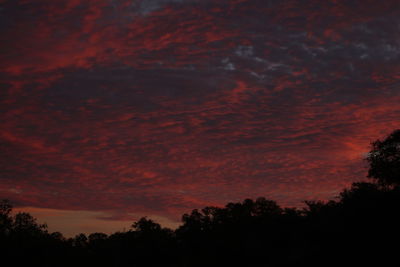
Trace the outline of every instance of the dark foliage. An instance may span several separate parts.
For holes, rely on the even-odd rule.
[[[372,143],[372,149],[369,153],[367,159],[370,166],[368,174],[368,178],[369,177],[376,180],[380,184],[384,186],[400,185],[400,129],[394,131],[383,140],[377,140]]]
[[[334,266],[346,264],[377,266],[399,266],[398,254],[400,235],[400,188],[383,189],[378,184],[364,183],[355,183],[351,188],[343,191],[337,201],[321,202],[308,201],[303,209],[282,209],[273,201],[262,198],[255,200],[248,199],[238,203],[230,203],[223,207],[207,207],[201,210],[194,210],[189,214],[185,214],[182,219],[183,224],[175,231],[165,228],[147,218],[143,218],[134,223],[131,230],[112,234],[94,233],[88,236],[81,234],[67,240],[59,233],[49,233],[44,225],[37,224],[35,219],[28,214],[22,212],[12,217],[9,203],[4,200],[0,206],[1,231],[0,250],[14,260],[15,266],[177,266]]]
[[[213,266],[384,266],[400,266],[400,260],[398,256],[400,235],[400,187],[396,176],[399,165],[398,154],[390,152],[399,134],[397,130],[384,141],[374,142],[368,160],[371,164],[370,175],[377,183],[354,183],[351,188],[343,190],[335,201],[324,202],[316,201],[306,201],[304,209],[282,208],[274,201],[261,198],[255,200],[249,199],[236,203],[229,203],[224,207],[206,207],[201,210],[194,210],[189,214],[183,214],[182,225],[176,230],[167,229],[150,219],[142,218],[133,224],[130,230],[107,235],[102,233],[80,234],[73,238],[65,239],[60,232],[49,233],[46,226],[37,223],[35,218],[25,212],[12,215],[12,205],[6,200],[0,202],[0,249],[2,254],[13,261],[12,266],[172,266],[182,267]],[[386,156],[386,164],[380,165]],[[392,168],[390,172],[381,168]]]

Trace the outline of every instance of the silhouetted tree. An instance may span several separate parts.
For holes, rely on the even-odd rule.
[[[174,232],[168,228],[164,228],[159,224],[150,219],[143,217],[132,224],[132,229],[124,233],[118,233],[110,236],[109,238],[119,249],[114,251],[114,255],[120,255],[114,258],[114,262],[118,262],[118,264],[122,264],[121,259],[125,258],[124,264],[138,266],[172,266],[177,260],[175,240]]]
[[[97,233],[93,233],[89,234],[88,239],[89,243],[91,243],[99,241],[106,240],[108,236],[106,235],[108,234],[103,233],[95,232]]]
[[[7,200],[6,201],[5,199],[0,202],[0,236],[3,236],[8,235],[12,227],[13,222],[13,218],[11,216],[12,207],[11,203]]]
[[[73,246],[82,248],[87,246],[88,244],[88,239],[86,235],[82,233],[77,235],[72,239],[72,242]]]
[[[55,240],[65,241],[65,239],[62,233],[58,232],[52,232],[51,234],[50,232],[50,237]]]
[[[390,134],[383,140],[377,140],[372,143],[372,148],[367,157],[367,160],[370,166],[369,165],[368,177],[376,180],[380,185],[387,186],[395,186],[400,185],[400,129],[394,131]]]
[[[161,229],[162,229],[160,224],[156,223],[152,220],[145,217],[142,217],[142,218],[132,224],[132,228],[136,230],[135,231],[142,233],[148,233],[161,231]]]
[[[45,224],[41,224],[37,223],[37,220],[31,214],[24,212],[20,212],[16,214],[14,218],[13,229],[16,232],[23,233],[31,235],[40,235],[46,233],[47,233],[47,225]]]

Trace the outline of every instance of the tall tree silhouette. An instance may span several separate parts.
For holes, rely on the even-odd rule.
[[[367,160],[370,166],[368,173],[368,177],[376,180],[380,185],[387,186],[396,186],[400,185],[400,129],[394,131],[390,134],[383,140],[377,140],[372,143],[372,148],[367,157]]]
[[[0,203],[0,236],[3,236],[8,235],[11,229],[13,222],[13,220],[11,216],[12,206],[8,200],[2,200]]]

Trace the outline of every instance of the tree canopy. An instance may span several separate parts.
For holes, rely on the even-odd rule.
[[[373,179],[377,181],[379,185],[388,186],[396,186],[400,185],[400,129],[394,131],[390,134],[383,140],[377,140],[371,143],[372,148],[367,157],[369,165],[368,177]]]

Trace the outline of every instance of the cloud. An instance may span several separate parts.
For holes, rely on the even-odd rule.
[[[158,10],[164,7],[165,5],[169,4],[173,3],[172,4],[188,2],[194,2],[196,1],[174,0],[142,0],[138,2],[140,3],[134,3],[133,1],[133,5],[138,5],[137,9],[141,14],[146,15],[156,10]]]
[[[330,199],[353,181],[364,179],[366,167],[362,160],[370,142],[399,127],[399,46],[396,34],[399,18],[395,1],[376,2],[308,1],[156,1],[42,1],[5,1],[1,2],[4,25],[0,30],[4,40],[0,63],[0,118],[3,123],[0,132],[0,194],[22,207],[26,206],[43,209],[94,212],[89,221],[134,220],[138,214],[155,216],[169,222],[177,222],[182,213],[209,205],[219,205],[249,197],[267,196],[283,205],[298,206],[305,199]]]

